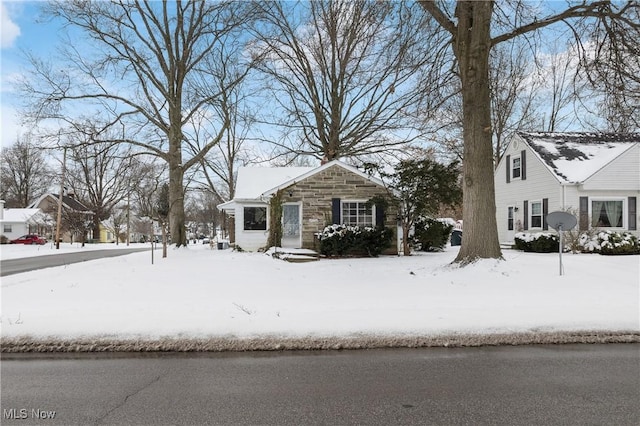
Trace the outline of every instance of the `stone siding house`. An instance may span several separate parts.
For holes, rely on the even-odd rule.
[[[280,195],[282,203],[282,221],[283,229],[282,248],[296,248],[317,249],[318,236],[326,226],[333,224],[343,224],[365,226],[384,226],[392,229],[394,233],[394,241],[397,241],[397,212],[390,206],[386,212],[381,205],[373,205],[367,202],[376,196],[388,197],[388,192],[382,181],[338,160],[334,160],[318,167],[289,167],[279,168],[245,167],[239,169],[235,197],[228,202],[218,205],[219,209],[234,217],[235,221],[235,244],[245,250],[253,251],[265,248],[268,240],[270,211],[269,202],[273,196]],[[398,248],[397,243],[387,252],[397,254]]]

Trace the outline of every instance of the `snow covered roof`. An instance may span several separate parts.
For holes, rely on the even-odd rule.
[[[62,204],[66,207],[74,211],[89,214],[94,214],[90,209],[73,196],[63,195],[62,200]],[[57,204],[59,199],[59,194],[48,193],[43,195],[30,205],[30,207],[40,206],[43,200],[49,198]]]
[[[579,183],[583,182],[599,170],[636,144],[640,143],[640,133],[634,133],[625,134],[611,133],[568,132],[564,133],[539,132],[518,132],[519,136],[525,141],[553,174],[563,183]]]
[[[36,216],[40,213],[40,208],[11,208],[9,209],[5,209],[3,213],[3,222],[22,223],[26,223],[32,220]]]
[[[257,199],[265,192],[285,182],[293,179],[310,171],[315,169],[315,167],[275,167],[271,168],[265,167],[242,167],[238,169],[238,176],[236,186],[236,191],[234,199],[244,200]]]
[[[375,183],[384,187],[384,183],[379,179],[369,175],[353,166],[349,165],[338,160],[334,160],[315,168],[312,168],[307,172],[282,182],[278,185],[273,187],[261,194],[262,195],[270,195],[281,189],[285,188],[295,183],[305,179],[335,165],[340,167]]]
[[[218,209],[232,212],[236,205],[236,201],[241,201],[258,200],[262,197],[268,196],[280,189],[285,188],[301,180],[305,179],[330,167],[337,165],[382,186],[383,182],[376,178],[370,176],[354,167],[344,163],[338,160],[334,160],[317,167],[276,167],[272,168],[262,167],[242,167],[238,169],[238,176],[236,186],[236,191],[234,199],[218,205]]]

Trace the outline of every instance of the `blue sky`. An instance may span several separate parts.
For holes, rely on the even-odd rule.
[[[22,74],[25,64],[22,52],[29,51],[44,55],[53,50],[57,42],[60,26],[53,22],[47,22],[40,17],[40,9],[44,2],[34,1],[14,1],[0,0],[0,17],[1,39],[0,62],[0,106],[2,147],[14,143],[18,134],[25,132],[20,127],[17,109],[20,103],[13,82],[16,76]]]
[[[1,146],[6,146],[14,143],[19,134],[24,134],[25,130],[19,126],[19,118],[17,114],[20,101],[14,84],[15,78],[24,72],[25,66],[24,52],[32,52],[44,59],[52,55],[61,37],[59,33],[62,28],[60,23],[43,18],[40,9],[46,3],[42,1],[0,0],[0,19],[1,39],[0,62],[0,107],[1,129]],[[554,4],[566,4],[562,2],[544,2],[543,5],[549,8]]]

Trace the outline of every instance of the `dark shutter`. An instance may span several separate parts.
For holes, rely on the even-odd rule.
[[[384,218],[385,214],[383,205],[381,204],[376,204],[375,207],[375,226],[378,227],[382,227],[385,225],[384,222]]]
[[[637,211],[637,197],[628,197],[628,230],[637,230],[637,221],[636,217]]]
[[[525,180],[526,178],[526,152],[527,151],[523,150],[521,152],[521,180]]]
[[[332,224],[340,224],[341,220],[341,203],[339,198],[333,198],[332,201]]]
[[[512,167],[511,163],[511,159],[510,155],[507,155],[506,158],[506,183],[510,183],[511,167]]]
[[[579,230],[589,230],[588,204],[588,197],[579,197]]]
[[[549,199],[545,198],[542,201],[542,212],[543,218],[542,216],[543,226],[543,230],[548,230],[548,225],[546,217],[548,214],[548,200]]]
[[[528,230],[528,200],[524,200],[523,205],[523,228],[524,230]]]

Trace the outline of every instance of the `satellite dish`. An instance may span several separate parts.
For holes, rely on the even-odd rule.
[[[547,224],[554,229],[558,231],[559,235],[559,253],[560,275],[563,275],[562,256],[563,246],[564,248],[563,240],[563,236],[562,231],[567,231],[572,229],[577,225],[577,220],[575,216],[563,211],[555,211],[550,213],[546,216]]]
[[[577,225],[577,220],[575,216],[566,212],[560,211],[555,211],[550,213],[546,216],[547,224],[554,229],[560,231],[567,231],[572,229]]]

